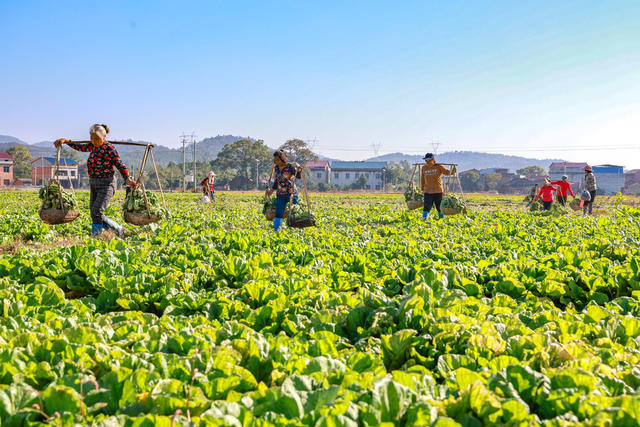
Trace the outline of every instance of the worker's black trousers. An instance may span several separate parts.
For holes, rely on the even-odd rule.
[[[423,210],[429,212],[434,204],[438,213],[441,213],[441,204],[443,197],[443,193],[424,193],[423,196],[424,201]]]
[[[557,199],[559,203],[563,206],[566,206],[567,196],[558,196]]]
[[[111,177],[107,178],[90,178],[90,211],[93,224],[103,224],[107,221],[104,212],[108,206],[111,199],[115,193],[116,189],[116,181],[115,177]]]

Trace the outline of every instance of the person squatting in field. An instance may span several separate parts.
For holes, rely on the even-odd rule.
[[[563,175],[560,181],[550,181],[550,184],[558,186],[557,198],[559,203],[563,206],[566,206],[568,192],[572,197],[575,197],[571,187],[571,183],[568,180],[568,175]]]
[[[214,183],[215,185],[215,178],[216,174],[212,171],[210,171],[207,177],[206,177],[202,180],[201,184],[203,191],[204,194],[209,196],[211,202],[214,202],[215,194]]]
[[[103,214],[116,190],[116,179],[114,175],[114,167],[117,168],[128,186],[135,189],[138,184],[131,178],[125,165],[121,160],[117,151],[113,146],[107,142],[106,137],[109,132],[109,127],[104,124],[94,124],[90,129],[90,135],[91,143],[71,143],[69,139],[61,138],[54,142],[55,148],[65,144],[77,151],[90,153],[87,163],[88,172],[90,179],[90,210],[92,221],[92,236],[97,236],[104,230],[114,230],[120,237],[124,237],[124,228],[114,221]]]
[[[585,168],[585,189],[589,192],[590,196],[590,200],[585,200],[583,206],[583,215],[587,214],[592,215],[593,207],[593,203],[597,193],[597,188],[596,179],[591,166],[587,165]]]
[[[282,222],[287,205],[291,199],[296,190],[295,181],[298,171],[288,160],[286,152],[279,150],[274,153],[274,182],[272,188],[268,188],[265,192],[268,198],[275,190],[276,194],[276,199],[275,216],[273,220],[274,231],[278,232]]]
[[[540,191],[533,202],[534,204],[542,195],[544,210],[551,210],[554,194],[557,190],[553,187],[549,181],[546,181],[540,190]]]
[[[441,176],[444,175],[455,175],[456,171],[455,165],[450,171],[440,164],[437,164],[432,153],[428,153],[422,158],[426,161],[426,165],[422,167],[421,176],[421,189],[424,193],[423,198],[424,202],[423,209],[423,220],[427,219],[430,211],[434,204],[438,213],[439,219],[444,217],[441,211],[441,204],[444,193]]]

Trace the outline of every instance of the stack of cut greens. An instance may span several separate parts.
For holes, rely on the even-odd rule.
[[[123,209],[125,212],[138,213],[147,213],[146,205],[142,189],[139,188],[128,192],[123,203]],[[166,218],[167,212],[162,205],[156,193],[146,191],[146,195],[149,203],[149,210],[151,214]]]
[[[262,200],[263,206],[262,214],[266,214],[267,211],[271,210],[275,210],[276,204],[275,197],[273,197],[267,198],[265,195]]]
[[[455,210],[457,212],[462,212],[466,211],[466,206],[465,202],[461,197],[456,194],[452,193],[447,193],[444,197],[442,201],[441,206],[443,208]]]
[[[405,200],[406,202],[413,201],[423,202],[423,194],[419,187],[415,186],[407,189],[404,194]]]
[[[78,204],[77,200],[74,194],[69,192],[64,191],[58,182],[52,181],[49,185],[39,189],[39,197],[42,202],[41,210],[57,210],[61,209],[61,198],[62,200],[62,210],[68,211],[76,209]]]

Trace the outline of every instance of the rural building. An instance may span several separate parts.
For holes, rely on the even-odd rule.
[[[4,153],[0,153],[0,187],[7,187],[13,185],[14,177],[13,179],[14,170],[13,161],[13,157],[7,153],[2,152]]]
[[[562,176],[567,174],[568,180],[572,185],[572,189],[576,190],[577,186],[584,181],[584,176],[585,174],[584,169],[587,165],[587,163],[563,162],[553,162],[549,168],[549,180],[561,180]]]
[[[623,170],[623,166],[613,165],[598,165],[592,167],[595,175],[599,194],[616,194],[622,191],[625,185],[625,176]],[[568,179],[572,184],[574,191],[578,191],[582,186],[585,174],[584,169],[588,163],[581,162],[577,163],[567,162],[555,162],[550,165],[549,172],[550,179],[555,180],[560,180],[563,175],[567,175]]]
[[[531,180],[523,175],[518,176],[514,174],[512,177],[510,173],[510,176],[505,179],[501,180],[498,185],[497,189],[500,194],[529,194],[531,188],[535,186],[536,184],[540,185],[540,182],[536,180]]]
[[[623,189],[623,193],[626,194],[636,195],[640,195],[640,169],[636,169],[625,172],[625,185]]]
[[[32,182],[37,185],[42,185],[49,179],[53,177],[55,160],[54,157],[39,157],[31,162],[32,166]],[[71,180],[73,185],[77,187],[78,183],[78,164],[75,160],[68,158],[62,158],[59,162],[59,179],[64,188],[69,188],[69,180]]]
[[[330,174],[331,172],[331,167],[329,161],[308,161],[305,165],[306,168],[309,169],[310,173],[308,177],[309,181],[317,185],[321,183],[330,184],[331,180]]]
[[[598,193],[607,194],[616,194],[621,192],[625,185],[625,178],[623,168],[623,166],[606,164],[602,165],[593,166],[593,172],[595,175],[598,188]]]
[[[384,189],[384,169],[386,166],[386,162],[354,161],[349,162],[339,161],[335,161],[330,164],[330,183],[343,189],[347,188],[355,183],[364,175],[367,180],[364,189],[371,190],[380,190]]]

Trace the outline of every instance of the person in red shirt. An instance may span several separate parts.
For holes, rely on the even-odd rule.
[[[539,193],[533,202],[535,203],[542,195],[544,210],[551,210],[554,194],[557,190],[551,185],[548,180],[541,188]]]
[[[567,192],[573,197],[575,197],[571,187],[571,183],[568,181],[568,177],[564,174],[561,181],[550,181],[550,184],[559,186],[557,197],[558,201],[561,205],[566,206],[567,198]]]
[[[201,181],[201,185],[203,189],[204,194],[209,196],[212,202],[215,200],[215,188],[214,190],[215,178],[216,174],[212,171],[210,171],[207,177],[206,177]]]

